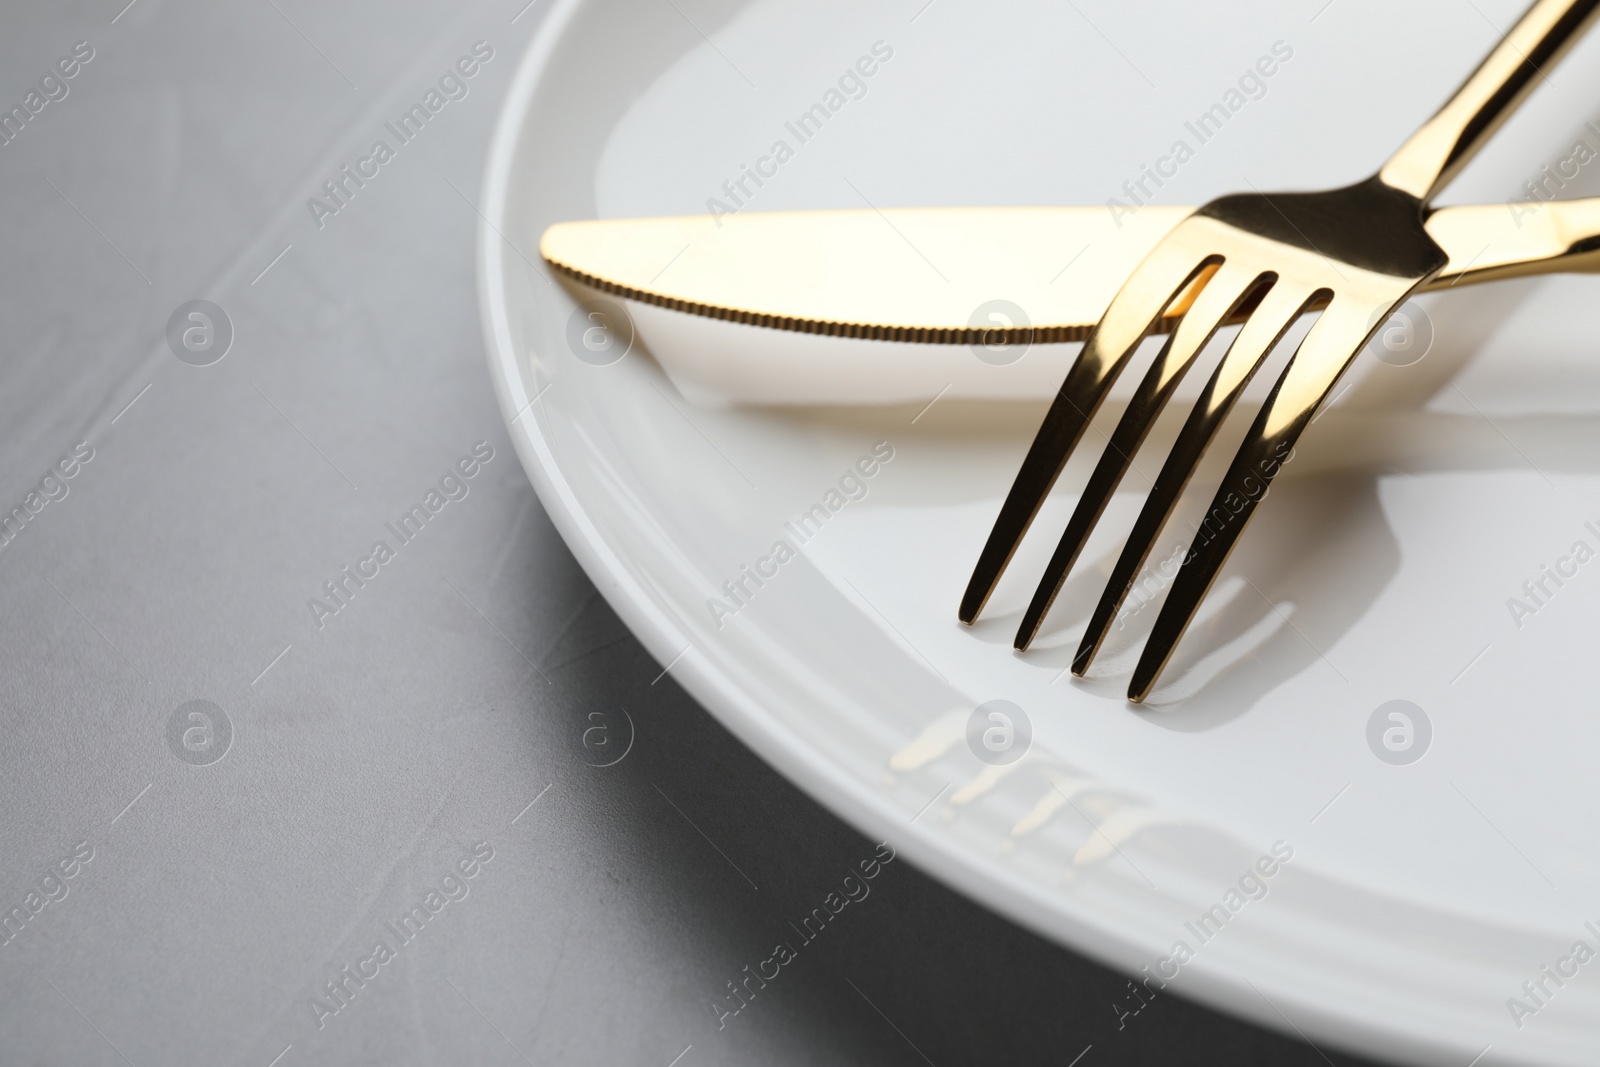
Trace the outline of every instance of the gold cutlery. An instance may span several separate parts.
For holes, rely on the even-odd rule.
[[[1372,178],[1349,187],[1316,193],[1234,194],[1207,203],[1168,232],[1128,278],[1090,334],[1055,398],[1002,507],[959,608],[961,621],[973,623],[1113,381],[1163,312],[1198,282],[1201,286],[1134,394],[1084,492],[1018,630],[1015,645],[1025,650],[1139,445],[1181,377],[1221,324],[1255,304],[1193,408],[1144,504],[1074,658],[1073,672],[1083,674],[1211,439],[1257,369],[1296,319],[1314,305],[1324,309],[1273,387],[1249,430],[1193,539],[1133,672],[1128,695],[1134,702],[1146,698],[1243,530],[1314,414],[1373,334],[1413,292],[1448,268],[1450,257],[1425,227],[1432,196],[1451,180],[1594,19],[1600,0],[1538,0],[1457,92]]]
[[[1600,0],[1539,0],[1448,103],[1371,180],[1330,192],[1225,196],[1199,209],[1147,206],[1117,223],[1101,208],[963,208],[796,212],[561,223],[544,232],[540,251],[557,272],[581,286],[704,319],[847,340],[983,346],[1087,340],[1058,392],[1001,510],[961,604],[962,621],[974,621],[1110,386],[1148,333],[1170,334],[1111,437],[1023,619],[1014,644],[1025,651],[1140,444],[1182,377],[1221,324],[1243,323],[1167,456],[1074,658],[1074,673],[1083,674],[1211,439],[1258,368],[1298,316],[1323,312],[1275,385],[1221,485],[1134,672],[1129,697],[1144,699],[1294,443],[1371,336],[1411,293],[1528,274],[1600,270],[1600,199],[1543,204],[1529,212],[1495,204],[1434,209],[1429,204],[1592,21]],[[979,315],[996,302],[1020,314]],[[668,345],[653,347],[670,372]],[[734,358],[747,359],[749,346],[734,345]]]

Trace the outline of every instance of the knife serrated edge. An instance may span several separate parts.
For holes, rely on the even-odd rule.
[[[609,294],[672,310],[746,325],[820,335],[893,342],[939,344],[978,344],[995,341],[999,333],[1007,343],[1029,342],[1038,344],[1080,342],[1087,338],[1093,325],[1074,325],[972,328],[924,327],[834,321],[774,315],[732,307],[694,302],[620,284],[592,275],[544,255],[545,261],[560,274],[586,287]],[[1171,329],[1167,319],[1162,321],[1162,330]]]

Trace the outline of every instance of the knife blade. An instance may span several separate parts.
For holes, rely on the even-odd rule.
[[[1192,209],[1151,205],[1116,220],[1102,207],[997,207],[803,211],[561,222],[544,230],[539,247],[544,260],[581,293],[622,297],[643,341],[681,389],[702,401],[760,403],[882,403],[912,400],[945,383],[955,395],[1014,397],[1048,396],[1064,361],[1022,358],[1031,348],[1082,340],[1143,256]],[[1432,214],[1426,228],[1451,257],[1448,268],[1426,288],[1435,290],[1527,274],[1600,271],[1600,198],[1553,203],[1446,207]],[[934,353],[932,346],[972,346],[980,359]],[[1188,302],[1185,297],[1155,327],[1168,331]]]

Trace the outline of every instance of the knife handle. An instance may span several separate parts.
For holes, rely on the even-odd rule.
[[[1423,288],[1432,290],[1526,275],[1600,272],[1600,196],[1566,201],[1509,203],[1504,205],[1458,206],[1438,209],[1427,219],[1426,228],[1435,241],[1450,254],[1449,264]]]

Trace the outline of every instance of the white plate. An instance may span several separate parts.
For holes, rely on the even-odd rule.
[[[1013,657],[1008,638],[1088,467],[1075,461],[978,628],[960,628],[953,611],[972,562],[1041,412],[1038,406],[942,403],[844,412],[698,409],[681,398],[639,346],[610,366],[578,359],[568,339],[575,302],[534,263],[538,233],[557,219],[697,212],[880,39],[894,54],[750,200],[753,209],[990,203],[1101,202],[1155,161],[1279,39],[1294,54],[1159,191],[1164,203],[1199,202],[1231,188],[1323,187],[1368,173],[1460,80],[1518,12],[1517,0],[1460,5],[1301,4],[1127,5],[864,5],[716,0],[681,5],[565,0],[550,13],[512,88],[488,162],[479,270],[490,361],[503,412],[540,498],[598,588],[673,676],[758,753],[864,832],[891,840],[916,864],[1037,931],[1133,973],[1189,946],[1169,990],[1312,1039],[1426,1064],[1509,1063],[1590,1063],[1600,1035],[1600,962],[1559,986],[1540,973],[1600,930],[1593,636],[1600,625],[1600,560],[1587,560],[1516,620],[1507,602],[1580,541],[1600,550],[1600,375],[1594,281],[1562,278],[1445,295],[1427,304],[1438,334],[1425,360],[1401,369],[1362,357],[1357,383],[1308,435],[1146,710],[1120,699],[1150,607],[1131,615],[1085,684],[1061,676],[1098,584],[1139,501],[1138,477],[1115,502],[1033,654]],[[1498,200],[1569,156],[1600,85],[1600,48],[1586,41],[1451,196]],[[1017,763],[991,767],[966,738],[973,710],[993,699],[1014,702],[1031,724],[1031,746]],[[1391,700],[1412,701],[1432,724],[1425,756],[1405,766],[1383,762],[1368,743],[1369,719]],[[1256,901],[1228,893],[1276,843],[1287,852]],[[775,570],[733,615],[711,610],[748,566]],[[828,515],[803,545],[792,524],[818,503]],[[1193,925],[1219,903],[1228,921],[1203,940]],[[882,440],[871,479],[839,483]],[[1600,165],[1586,165],[1567,192],[1595,191]],[[762,565],[782,539],[797,558]]]

